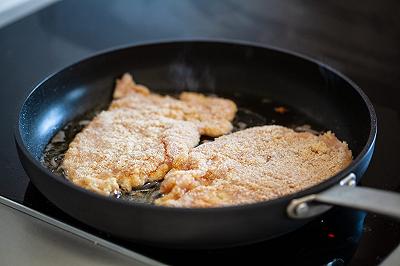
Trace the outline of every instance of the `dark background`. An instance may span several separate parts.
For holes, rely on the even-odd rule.
[[[204,0],[200,1],[158,0],[92,1],[65,0],[35,13],[0,30],[0,117],[2,124],[0,147],[1,176],[0,193],[21,203],[29,181],[19,164],[15,151],[12,132],[19,103],[33,86],[49,74],[94,52],[116,46],[157,40],[191,38],[222,38],[252,41],[296,51],[317,59],[340,70],[356,82],[370,97],[377,111],[379,128],[375,155],[363,181],[363,185],[391,190],[400,191],[400,170],[398,152],[400,148],[400,106],[399,102],[400,60],[400,2],[396,0],[379,1],[373,0],[355,1],[268,0],[251,1],[237,0]],[[375,265],[400,241],[400,227],[399,223],[374,215],[367,215],[363,236],[352,263],[356,265]]]

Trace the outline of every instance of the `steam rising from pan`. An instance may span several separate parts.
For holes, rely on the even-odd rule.
[[[206,90],[213,93],[215,92],[215,79],[211,72],[209,68],[197,69],[199,68],[193,69],[189,64],[183,63],[174,63],[169,69],[170,77],[174,85],[174,87],[181,91],[181,90],[192,91],[202,91]]]
[[[170,78],[175,88],[180,91],[184,90],[189,91],[207,91],[211,93],[215,93],[215,76],[207,65],[201,64],[196,64],[193,59],[188,56],[190,48],[185,48],[182,52],[177,58],[175,62],[170,66],[168,71]]]

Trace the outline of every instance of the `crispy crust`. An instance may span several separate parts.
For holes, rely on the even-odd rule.
[[[127,108],[142,110],[150,115],[160,115],[175,119],[194,122],[198,126],[200,134],[213,137],[217,137],[230,132],[232,128],[231,122],[234,118],[237,111],[236,104],[231,100],[215,97],[208,97],[202,94],[193,92],[182,92],[179,96],[179,100],[168,96],[163,96],[150,92],[147,88],[141,85],[137,85],[129,74],[124,74],[122,78],[117,81],[117,85],[114,94],[116,100],[112,102],[110,109]]]
[[[228,132],[232,129],[231,121],[236,113],[236,106],[232,101],[216,97],[210,98],[200,94],[188,93],[181,93],[181,100],[152,93],[147,87],[135,83],[131,75],[125,73],[122,78],[117,80],[114,92],[114,98],[108,110],[97,115],[82,132],[80,132],[70,144],[62,165],[68,179],[77,185],[96,192],[107,195],[121,191],[130,191],[134,188],[142,186],[146,182],[163,179],[172,166],[186,160],[190,149],[199,143],[200,134],[206,134],[212,136],[219,136]],[[222,108],[214,108],[217,103]]]
[[[71,181],[80,186],[99,193],[108,195],[120,191],[130,191],[134,188],[141,186],[146,182],[162,179],[174,163],[186,160],[190,148],[198,144],[200,135],[194,123],[155,116],[151,118],[144,116],[135,110],[124,109],[105,111],[99,114],[83,131],[78,134],[70,145],[63,162],[63,168]]]
[[[299,133],[287,128],[279,126],[265,126],[251,128],[218,138],[213,142],[200,145],[192,150],[187,161],[173,168],[166,176],[160,189],[164,196],[156,201],[157,205],[180,207],[211,207],[242,204],[268,200],[299,191],[323,181],[345,168],[352,160],[351,152],[348,148],[346,143],[341,142],[330,132],[317,136],[307,132]]]

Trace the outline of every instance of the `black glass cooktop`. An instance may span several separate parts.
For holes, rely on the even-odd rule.
[[[377,111],[379,127],[376,150],[370,166],[362,181],[362,185],[400,192],[400,165],[398,161],[400,122],[400,92],[398,88],[400,73],[399,33],[393,25],[399,25],[398,14],[400,7],[396,0],[386,1],[382,6],[376,1],[364,1],[362,9],[356,0],[339,3],[333,0],[319,3],[284,0],[264,1],[243,1],[237,0],[215,1],[166,1],[162,0],[110,1],[71,1],[65,0],[50,6],[0,30],[0,119],[2,126],[0,142],[0,195],[4,196],[58,219],[108,239],[140,253],[169,264],[185,265],[190,264],[201,265],[222,262],[226,264],[248,264],[256,262],[271,265],[377,265],[400,241],[400,223],[383,217],[362,212],[336,208],[299,230],[270,241],[232,249],[192,251],[161,249],[124,242],[92,229],[69,217],[46,200],[29,181],[20,164],[16,152],[13,136],[18,107],[32,87],[49,74],[79,59],[97,51],[115,46],[132,44],[151,40],[212,37],[252,41],[281,47],[309,55],[335,67],[348,75],[360,85],[371,99]]]

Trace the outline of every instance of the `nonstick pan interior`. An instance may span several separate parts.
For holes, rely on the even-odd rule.
[[[16,137],[23,165],[39,190],[59,207],[76,218],[97,228],[121,237],[150,244],[193,247],[211,246],[223,246],[258,241],[293,230],[306,222],[289,220],[284,211],[290,199],[307,193],[320,191],[336,183],[346,174],[353,170],[359,178],[367,167],[371,155],[370,151],[376,130],[375,123],[368,100],[351,82],[324,66],[284,52],[235,43],[196,41],[151,44],[117,50],[84,60],[53,75],[39,85],[31,94],[22,106],[17,128]],[[331,130],[352,149],[355,160],[348,169],[327,181],[310,189],[277,200],[249,205],[202,210],[158,207],[145,204],[127,204],[120,200],[114,200],[85,191],[70,184],[62,178],[51,174],[40,162],[45,147],[56,132],[69,122],[96,108],[106,108],[110,101],[115,80],[124,72],[133,73],[135,80],[159,92],[174,94],[184,90],[198,91],[234,99],[240,107],[254,112],[264,119],[266,124],[275,123],[292,127],[309,124],[316,130]],[[285,115],[272,111],[277,106],[285,106],[289,111]]]
[[[297,131],[307,131],[315,134],[319,134],[328,130],[318,123],[312,118],[300,112],[294,107],[277,102],[267,98],[258,98],[250,97],[238,93],[234,93],[228,97],[235,101],[238,106],[238,110],[233,121],[233,132],[256,126],[279,124],[293,129]],[[41,160],[44,166],[49,169],[55,174],[63,176],[62,162],[66,151],[67,151],[70,143],[79,132],[104,108],[98,107],[67,123],[51,140],[45,149]],[[155,199],[161,196],[159,190],[161,181],[153,181],[135,189],[128,193],[119,193],[112,195],[123,200],[127,200],[144,203],[153,203]],[[215,138],[207,137],[200,138],[200,144],[213,140]]]
[[[369,136],[371,123],[369,112],[359,95],[349,84],[326,69],[280,52],[265,53],[263,49],[238,45],[228,45],[220,43],[188,43],[177,44],[166,43],[153,49],[149,46],[138,47],[114,52],[112,56],[102,55],[93,60],[88,60],[68,68],[62,72],[57,74],[42,84],[23,106],[20,124],[28,128],[23,129],[30,132],[30,136],[22,136],[29,150],[36,158],[40,158],[43,148],[54,134],[58,130],[68,122],[90,110],[107,106],[111,99],[115,79],[125,72],[131,72],[139,82],[159,91],[175,94],[183,90],[198,91],[238,99],[241,106],[255,108],[262,116],[269,117],[270,110],[255,107],[261,99],[269,100],[292,107],[325,129],[329,129],[336,133],[339,139],[347,141],[355,156],[362,150]]]

